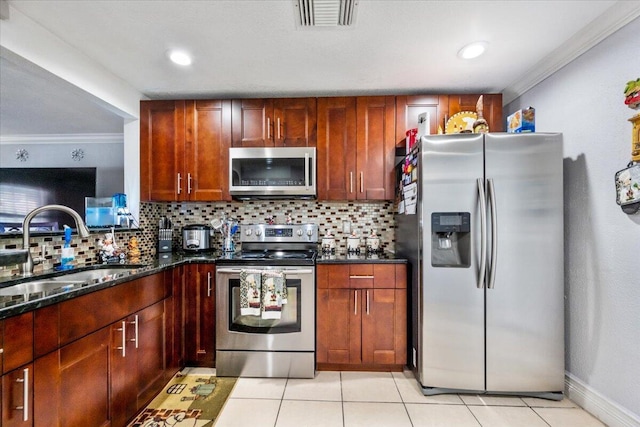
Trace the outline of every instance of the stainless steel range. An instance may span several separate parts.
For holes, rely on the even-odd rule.
[[[242,251],[217,261],[216,274],[217,305],[216,316],[216,374],[221,376],[313,378],[315,374],[315,262],[319,228],[314,224],[274,225],[259,224],[255,225],[241,225],[241,235]]]

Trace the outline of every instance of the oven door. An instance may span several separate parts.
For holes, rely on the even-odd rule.
[[[274,267],[244,266],[242,267],[220,267],[216,269],[216,350],[271,351],[315,351],[315,267]],[[285,275],[288,302],[282,305],[280,319],[263,319],[261,315],[241,315],[240,273],[244,268],[283,271]]]

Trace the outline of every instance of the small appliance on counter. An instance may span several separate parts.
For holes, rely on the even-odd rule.
[[[172,233],[173,233],[171,221],[167,217],[162,217],[159,222],[158,241],[158,253],[167,253],[172,252]]]
[[[183,226],[183,243],[182,247],[185,252],[202,252],[211,251],[212,249],[211,241],[213,236],[213,230],[210,225],[200,224],[194,224],[190,225]]]

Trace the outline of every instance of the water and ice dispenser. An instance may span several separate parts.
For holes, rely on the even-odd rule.
[[[431,216],[431,265],[434,267],[459,267],[466,268],[471,266],[471,256],[470,219],[470,213],[466,212],[434,212]]]

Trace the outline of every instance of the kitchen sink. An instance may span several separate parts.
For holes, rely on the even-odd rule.
[[[75,271],[71,272],[49,279],[53,281],[60,281],[62,282],[69,281],[92,282],[97,280],[102,281],[110,280],[122,277],[125,277],[131,274],[131,272],[135,271],[140,267],[106,267],[108,268],[91,269],[93,270]]]
[[[84,281],[68,280],[54,280],[48,279],[46,280],[39,280],[18,284],[0,289],[0,296],[15,296],[20,295],[24,296],[25,300],[30,300],[29,295],[36,294],[42,294],[45,296],[56,294],[72,289],[77,285],[83,285]]]

